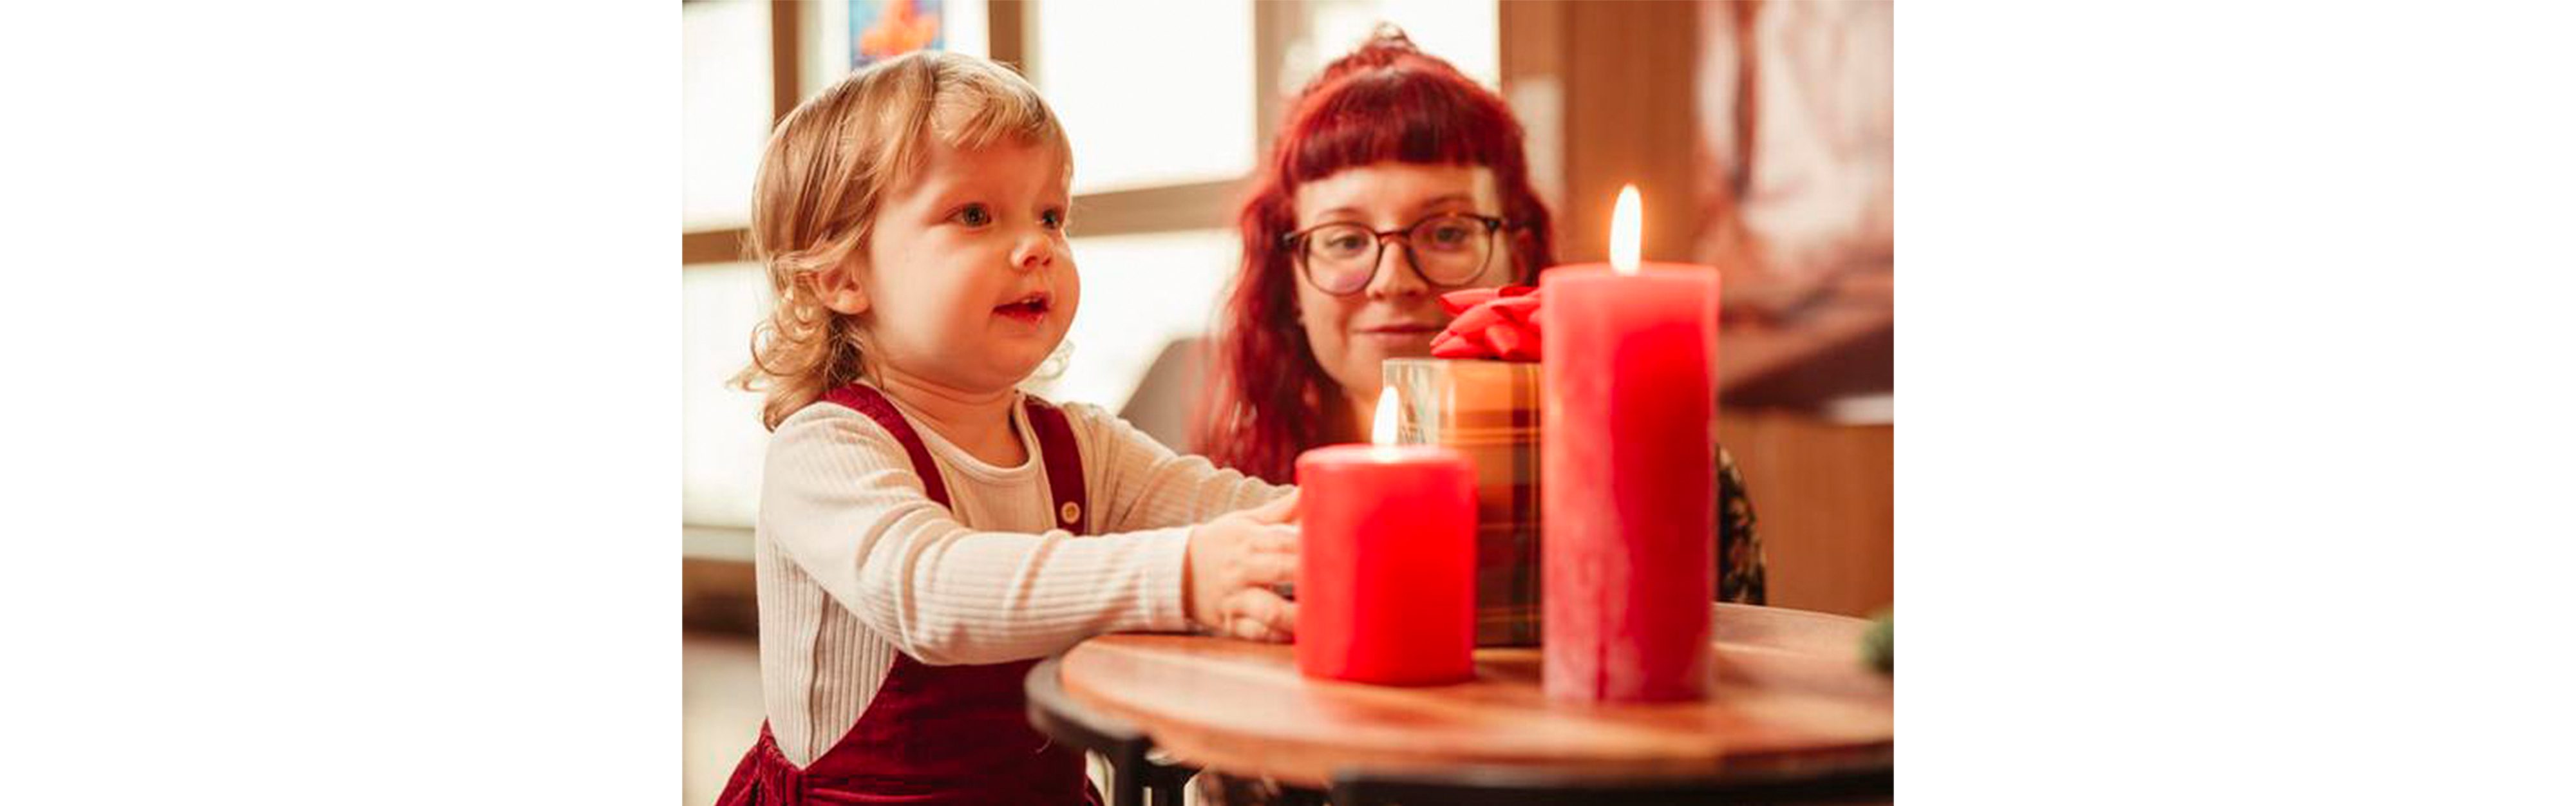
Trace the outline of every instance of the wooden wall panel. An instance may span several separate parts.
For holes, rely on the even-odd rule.
[[[1861,616],[1893,600],[1893,425],[1839,425],[1805,414],[1777,410],[1729,411],[1720,415],[1719,436],[1737,461],[1755,509],[1768,560],[1768,601],[1769,605]]]
[[[1695,195],[1700,167],[1694,159],[1698,3],[1658,0],[1651,2],[1571,3],[1563,19],[1567,55],[1561,65],[1564,72],[1565,202],[1558,212],[1559,257],[1568,262],[1606,260],[1609,226],[1616,195],[1622,184],[1637,184],[1644,203],[1643,256],[1649,260],[1684,261],[1691,257],[1699,219]]]
[[[741,560],[684,556],[681,569],[684,631],[717,634],[756,635],[758,630],[755,569],[753,563]]]

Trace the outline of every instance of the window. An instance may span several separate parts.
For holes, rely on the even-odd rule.
[[[1110,4],[1036,3],[1029,72],[1064,124],[1075,149],[1075,194],[1235,178],[1251,170],[1255,143],[1253,6],[1248,2],[1164,2]],[[1163,31],[1186,31],[1186,36],[1158,35]]]
[[[1070,245],[1080,271],[1083,302],[1067,338],[1072,349],[1062,376],[1038,386],[1036,391],[1052,400],[1091,403],[1119,412],[1167,343],[1203,334],[1211,324],[1239,257],[1240,243],[1233,229],[1209,229],[1073,238]]]
[[[683,5],[683,230],[697,231],[746,226],[752,185],[771,122],[771,77],[768,6],[762,2],[692,2]]]
[[[1500,86],[1499,12],[1492,3],[1461,3],[1450,0],[1323,0],[1302,4],[1306,11],[1302,33],[1292,38],[1281,61],[1279,97],[1291,95],[1324,66],[1366,39],[1381,22],[1397,25],[1425,52],[1443,59],[1486,87]]]
[[[751,334],[766,314],[771,299],[764,270],[757,263],[741,262],[690,267],[683,274],[683,389],[683,523],[748,528],[754,523],[767,432],[761,424],[761,395],[732,388],[726,381],[749,362]]]

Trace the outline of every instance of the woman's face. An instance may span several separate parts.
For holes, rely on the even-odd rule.
[[[1381,363],[1389,357],[1427,357],[1431,340],[1451,319],[1436,303],[1439,294],[1461,288],[1501,286],[1513,276],[1509,231],[1493,232],[1475,228],[1469,237],[1486,239],[1486,257],[1481,268],[1455,284],[1434,285],[1411,263],[1405,242],[1394,236],[1386,238],[1364,287],[1344,296],[1319,289],[1308,266],[1292,254],[1298,315],[1312,351],[1327,374],[1354,400],[1374,400],[1381,386]],[[1462,214],[1500,218],[1503,212],[1492,170],[1483,166],[1433,165],[1384,162],[1344,170],[1298,187],[1293,200],[1297,232],[1332,223],[1354,223],[1376,232],[1402,230],[1439,215]]]

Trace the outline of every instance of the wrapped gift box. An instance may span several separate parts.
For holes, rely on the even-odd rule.
[[[1537,646],[1540,642],[1539,488],[1540,368],[1536,363],[1489,360],[1389,359],[1383,364],[1384,382],[1399,395],[1398,443],[1443,445],[1464,453],[1475,466],[1478,498],[1477,582],[1478,646]]]

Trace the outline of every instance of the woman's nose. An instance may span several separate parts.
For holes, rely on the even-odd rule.
[[[1379,264],[1366,290],[1371,299],[1388,299],[1421,294],[1428,290],[1428,284],[1413,267],[1410,257],[1410,245],[1402,241],[1390,240],[1383,244],[1379,254]]]

